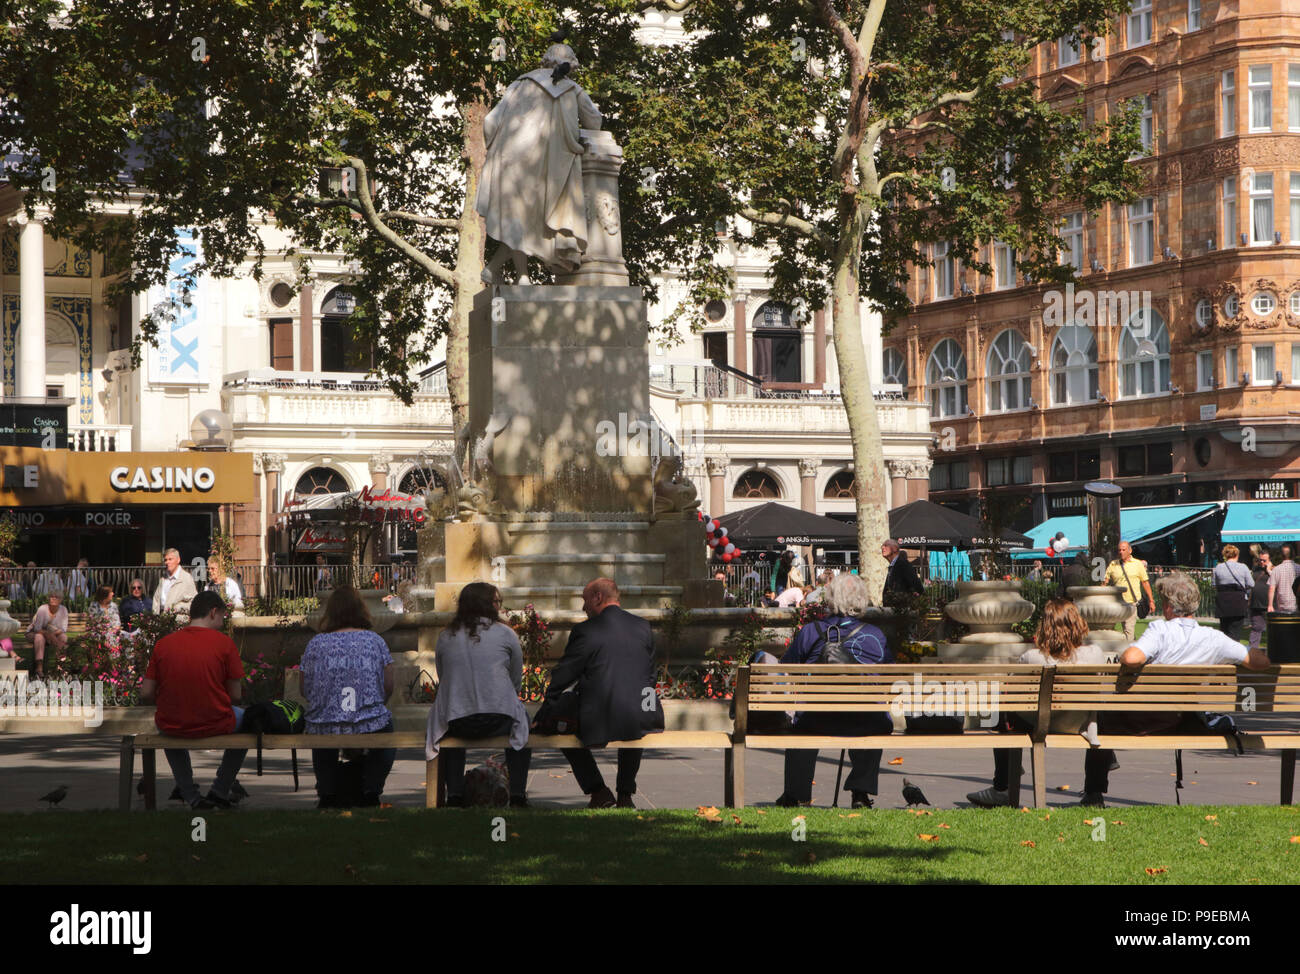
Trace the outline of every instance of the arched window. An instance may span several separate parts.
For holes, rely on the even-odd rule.
[[[737,481],[733,490],[733,497],[741,499],[753,499],[772,500],[781,498],[780,486],[775,477],[765,471],[757,470],[750,470],[743,474]]]
[[[422,496],[434,488],[447,488],[442,474],[432,467],[414,467],[402,476],[399,482],[398,493],[414,496]],[[417,531],[419,526],[413,522],[402,521],[398,523],[397,538],[397,550],[405,552],[412,552],[418,549]]]
[[[295,492],[299,497],[317,494],[329,494],[346,492],[350,489],[341,474],[327,467],[312,467],[299,477],[295,487]]]
[[[1156,311],[1139,310],[1131,316],[1121,336],[1119,352],[1120,364],[1120,397],[1137,397],[1169,392],[1171,384],[1169,336],[1164,320]]]
[[[1096,338],[1092,329],[1078,324],[1071,324],[1061,329],[1052,344],[1051,363],[1052,406],[1073,405],[1095,401],[1098,396],[1098,358]]]
[[[1029,345],[1015,329],[1008,329],[1001,332],[992,343],[988,352],[987,369],[988,386],[987,395],[989,412],[995,412],[1020,409],[1028,406],[1031,395],[1031,386]]]
[[[953,339],[945,339],[936,346],[929,359],[926,371],[926,381],[932,418],[958,417],[965,414],[967,406],[966,365],[964,356],[959,345]]]
[[[802,381],[802,322],[797,320],[788,306],[780,302],[768,301],[758,308],[753,319],[753,351],[752,366],[753,374],[764,381],[788,382],[797,383]]]
[[[855,479],[854,474],[848,471],[842,471],[833,475],[828,481],[824,489],[823,498],[829,500],[852,500],[855,496]]]
[[[885,348],[883,352],[883,380],[885,384],[897,384],[906,388],[908,380],[906,361],[904,356],[897,348]]]

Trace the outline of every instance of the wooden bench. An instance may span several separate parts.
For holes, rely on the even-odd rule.
[[[885,749],[955,748],[968,749],[1019,748],[1032,745],[1031,734],[1002,734],[993,729],[969,729],[959,734],[905,733],[903,715],[922,716],[940,701],[942,716],[983,719],[992,702],[999,714],[1018,713],[1031,720],[1046,715],[1050,699],[1042,696],[1042,666],[1019,664],[880,664],[876,665],[786,664],[755,664],[738,668],[735,695],[735,724],[727,794],[736,807],[743,807],[745,784],[744,764],[746,747],[777,749]],[[786,711],[888,713],[894,717],[895,733],[886,735],[842,736],[750,733],[748,724],[755,715]],[[1039,748],[1034,755],[1033,773],[1036,793],[1045,779],[1044,756]],[[1009,787],[1013,804],[1019,800],[1020,764],[1012,760]]]
[[[159,734],[139,734],[122,737],[119,773],[119,806],[124,812],[132,808],[135,752],[141,753],[145,807],[150,810],[156,808],[156,751],[166,748],[197,750],[240,748],[253,750],[258,740],[253,734],[235,734],[192,739],[174,738]],[[426,736],[424,731],[401,731],[379,734],[357,735],[263,735],[262,750],[309,750],[315,748],[417,748],[424,754]],[[722,731],[666,731],[648,735],[641,740],[609,743],[606,747],[674,750],[685,749],[720,749],[724,751],[724,781],[730,781],[731,736]],[[445,801],[445,777],[441,761],[437,758],[426,762],[425,807],[440,807]],[[584,747],[575,735],[531,735],[528,746],[534,751]],[[507,745],[506,737],[465,740],[446,736],[440,747],[501,750]]]
[[[1247,714],[1300,714],[1300,664],[1287,664],[1260,671],[1250,671],[1232,666],[1185,666],[1153,664],[1136,671],[1125,672],[1118,664],[1094,666],[1072,665],[1044,668],[1042,678],[1051,713],[1077,711],[1208,712]],[[1293,799],[1296,751],[1300,744],[1300,723],[1289,728],[1265,732],[1242,731],[1236,736],[1209,734],[1099,734],[1100,747],[1118,750],[1204,749],[1221,746],[1246,751],[1281,750],[1280,804],[1290,804]],[[1078,734],[1035,734],[1035,755],[1044,750],[1084,750],[1091,745]],[[1045,788],[1035,776],[1035,805],[1045,806]]]

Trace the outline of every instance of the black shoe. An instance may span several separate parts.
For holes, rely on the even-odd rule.
[[[248,793],[244,787],[236,780],[231,787],[230,795],[232,802],[237,803],[248,797]]]
[[[236,803],[227,798],[223,798],[219,796],[213,791],[209,791],[204,800],[209,803],[212,808],[223,810],[231,810],[236,807]]]
[[[617,800],[614,794],[606,787],[601,787],[592,793],[588,806],[588,808],[599,809],[616,807]]]
[[[169,801],[184,801],[184,799],[180,792],[179,787],[174,787],[168,798]],[[143,789],[143,780],[141,783],[141,789]]]
[[[1099,792],[1084,792],[1078,804],[1081,807],[1092,807],[1105,808],[1104,794]]]
[[[380,804],[380,796],[377,794],[367,794],[362,796],[362,798],[357,807],[378,807]]]
[[[207,799],[200,797],[189,804],[192,811],[198,811],[211,810],[217,807],[214,803]]]
[[[620,791],[617,795],[616,803],[616,807],[621,808],[635,808],[633,797],[633,793]]]
[[[528,800],[524,795],[511,795],[509,801],[509,807],[514,808],[523,808],[525,809],[530,807]]]
[[[874,807],[873,803],[868,793],[864,792],[852,792],[851,808],[855,809],[860,808],[865,808],[870,809]]]
[[[812,804],[809,802],[804,802],[791,798],[788,794],[784,793],[775,800],[774,805],[781,807],[799,807]]]
[[[443,807],[463,808],[466,807],[466,801],[463,795],[449,795],[443,803]]]

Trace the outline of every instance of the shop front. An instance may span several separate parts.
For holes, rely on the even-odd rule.
[[[212,533],[219,528],[219,505],[249,502],[255,496],[252,454],[208,452],[78,452],[22,446],[2,446],[0,452],[4,480],[0,486],[0,511],[13,511],[20,533],[13,557],[20,564],[35,562],[37,566],[71,566],[84,557],[92,566],[159,564],[165,548],[176,547],[187,565],[208,555]]]

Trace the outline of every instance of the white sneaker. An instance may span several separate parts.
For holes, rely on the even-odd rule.
[[[1010,800],[1008,792],[990,787],[981,791],[969,793],[966,798],[974,805],[980,807],[997,807],[1010,805]]]

